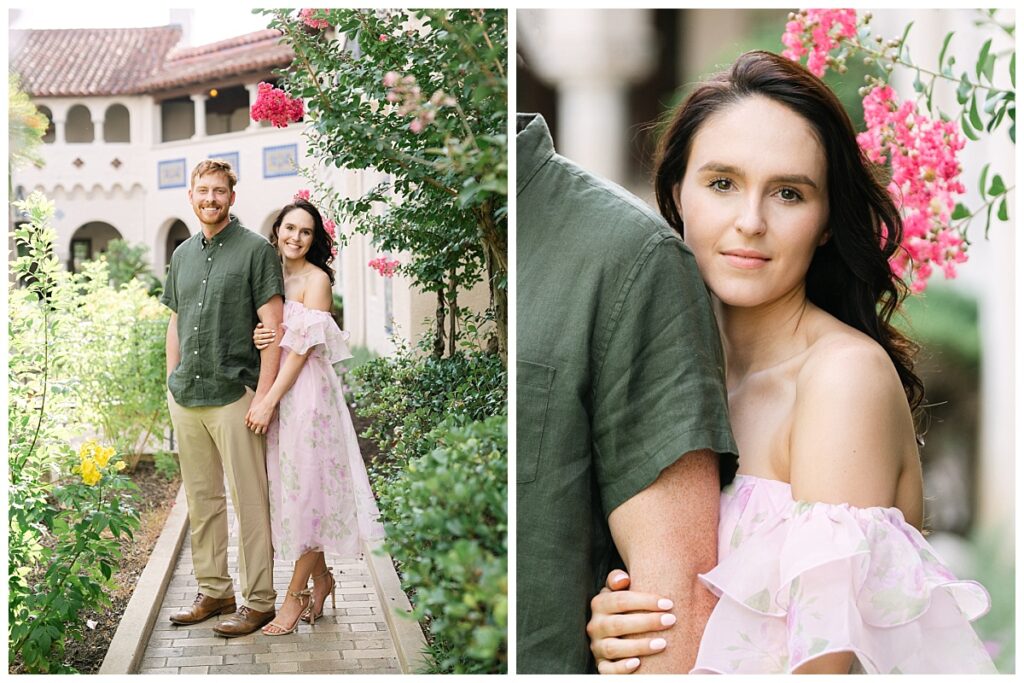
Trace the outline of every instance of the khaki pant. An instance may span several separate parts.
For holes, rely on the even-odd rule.
[[[254,394],[248,387],[244,396],[234,403],[224,406],[184,407],[178,405],[168,390],[168,404],[179,447],[180,466],[188,504],[194,569],[200,592],[214,598],[234,597],[234,590],[227,563],[228,525],[224,480],[226,475],[240,531],[238,561],[243,603],[256,611],[267,611],[275,607],[276,594],[273,585],[273,558],[265,448],[265,437],[255,434],[246,427],[244,419]]]

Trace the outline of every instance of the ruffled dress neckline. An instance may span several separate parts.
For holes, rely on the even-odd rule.
[[[795,500],[788,482],[741,474],[721,493],[718,566],[698,578],[720,598],[707,625],[693,673],[789,673],[809,660],[834,652],[854,652],[856,669],[871,673],[996,673],[992,660],[969,623],[987,613],[991,600],[979,582],[957,579],[917,529],[907,523],[901,510],[894,507],[866,507]]]

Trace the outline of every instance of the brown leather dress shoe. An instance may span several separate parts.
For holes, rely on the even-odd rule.
[[[204,621],[212,616],[232,613],[237,609],[234,596],[220,599],[207,596],[200,592],[189,609],[173,614],[169,618],[172,623],[183,625],[195,624]]]
[[[264,612],[256,611],[244,605],[233,614],[212,628],[215,634],[225,637],[234,637],[246,635],[255,631],[271,621],[276,615],[275,608]]]

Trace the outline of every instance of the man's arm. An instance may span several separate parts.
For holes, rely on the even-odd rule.
[[[610,514],[609,523],[614,540],[631,578],[631,590],[657,594],[672,600],[677,623],[667,630],[642,634],[639,638],[663,637],[668,644],[660,653],[644,656],[638,672],[643,673],[687,673],[693,667],[704,628],[717,601],[716,597],[698,582],[697,574],[709,571],[716,565],[719,501],[718,455],[708,450],[689,452],[663,471],[652,484],[624,502]]]
[[[180,348],[177,327],[177,314],[172,312],[167,329],[165,346],[166,356],[166,376],[168,379],[173,370],[180,364]]]
[[[256,399],[262,398],[268,393],[276,378],[279,368],[281,350],[279,345],[280,335],[276,335],[272,343],[260,351],[260,371],[256,393]],[[283,297],[276,295],[256,310],[259,319],[267,329],[279,330],[283,320]]]

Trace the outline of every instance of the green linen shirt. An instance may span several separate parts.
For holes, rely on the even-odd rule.
[[[177,328],[181,360],[168,379],[168,387],[177,404],[187,407],[227,405],[243,397],[246,386],[256,389],[259,377],[260,355],[252,340],[252,332],[258,322],[257,309],[276,295],[285,296],[282,270],[277,252],[264,237],[247,229],[232,214],[229,224],[209,241],[200,230],[173,252],[161,302],[177,314]]]
[[[591,600],[618,559],[606,520],[611,511],[655,481],[662,470],[691,450],[710,449],[720,453],[721,483],[731,482],[736,470],[736,449],[729,424],[722,349],[708,293],[689,249],[656,213],[624,189],[593,176],[555,152],[545,121],[538,115],[519,115],[517,139],[517,563],[517,670],[522,673],[583,673],[593,669],[585,627]]]

